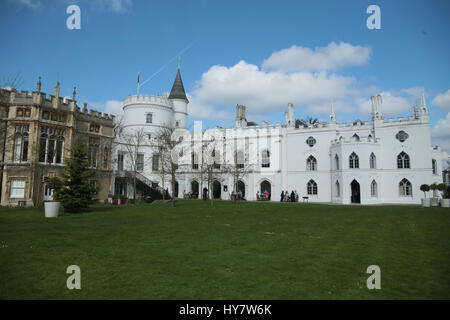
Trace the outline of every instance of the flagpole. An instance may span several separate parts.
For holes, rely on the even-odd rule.
[[[140,82],[139,80],[140,76],[140,72],[138,72],[137,85],[137,93],[139,96]]]

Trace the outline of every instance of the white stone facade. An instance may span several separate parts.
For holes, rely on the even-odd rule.
[[[429,117],[424,95],[419,109],[415,106],[412,117],[384,120],[380,95],[372,98],[372,121],[337,124],[332,107],[329,122],[295,128],[294,106],[289,103],[284,124],[247,125],[245,117],[245,107],[237,106],[236,127],[226,129],[218,127],[211,130],[217,141],[224,141],[218,153],[222,161],[226,160],[230,144],[240,145],[239,150],[245,150],[245,161],[249,163],[249,173],[241,177],[240,189],[243,185],[246,200],[256,200],[256,191],[265,191],[270,184],[271,201],[280,201],[280,192],[296,190],[301,199],[308,196],[308,202],[379,204],[386,203],[419,204],[423,195],[420,184],[442,183],[442,157],[440,148],[431,146]],[[142,128],[150,135],[162,127],[175,127],[186,129],[188,99],[170,99],[166,96],[133,95],[126,98],[123,105],[125,130]],[[199,170],[193,168],[191,161],[192,148],[183,150],[185,157],[184,164],[180,162],[178,179],[178,198],[192,190],[194,180],[201,186]],[[232,175],[224,173],[216,169],[214,194],[225,200],[230,198],[234,183]],[[155,184],[161,185],[161,177],[152,167],[151,135],[146,146],[141,149],[144,156],[144,166],[140,174]],[[125,149],[120,144],[116,151],[125,155],[123,171],[128,169]],[[270,165],[263,165],[263,153],[269,149]],[[152,114],[151,123],[147,123],[147,114]],[[165,186],[172,192],[167,180]],[[205,177],[202,186],[207,186]]]

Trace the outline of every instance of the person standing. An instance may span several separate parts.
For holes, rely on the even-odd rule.
[[[293,202],[295,201],[295,195],[293,190],[292,189],[290,196],[290,201]]]
[[[284,191],[282,190],[280,202],[283,202],[284,198]]]

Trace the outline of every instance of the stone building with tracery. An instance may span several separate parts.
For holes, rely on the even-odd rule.
[[[74,88],[72,99],[60,97],[60,82],[56,83],[54,95],[47,95],[41,91],[41,81],[40,76],[36,90],[30,93],[26,91],[19,92],[13,88],[0,88],[0,144],[1,164],[0,169],[1,205],[22,205],[26,206],[38,204],[45,200],[53,200],[53,192],[46,184],[47,179],[56,175],[61,175],[64,170],[64,159],[69,157],[71,147],[78,138],[88,144],[89,152],[89,161],[92,167],[98,170],[96,178],[90,182],[99,185],[98,200],[106,200],[111,188],[111,154],[114,136],[114,116],[87,109],[87,102],[81,109],[76,102],[76,88]]]

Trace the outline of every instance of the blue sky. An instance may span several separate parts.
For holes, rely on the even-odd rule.
[[[369,99],[372,94],[382,93],[385,117],[408,116],[424,87],[431,115],[433,142],[450,150],[450,1],[367,1],[359,0],[327,1],[267,1],[259,0],[233,1],[194,0],[190,1],[86,0],[3,0],[0,5],[0,28],[2,35],[0,42],[0,79],[19,73],[23,80],[21,90],[34,90],[38,75],[43,77],[43,90],[51,94],[57,79],[61,82],[63,96],[71,96],[74,84],[78,89],[78,102],[87,101],[91,106],[111,112],[120,112],[120,103],[127,95],[136,93],[136,78],[139,70],[142,82],[164,66],[162,70],[141,88],[141,93],[158,94],[169,92],[177,69],[176,54],[189,47],[182,55],[182,78],[191,102],[189,106],[190,120],[202,118],[206,127],[216,125],[229,126],[233,124],[234,106],[238,103],[247,105],[248,120],[281,122],[288,102],[294,102],[296,117],[314,116],[327,121],[330,102],[334,101],[338,123],[357,119],[369,120]],[[81,30],[68,30],[66,26],[66,7],[75,3],[81,8]],[[369,30],[366,26],[367,6],[377,4],[381,10],[381,30]]]

